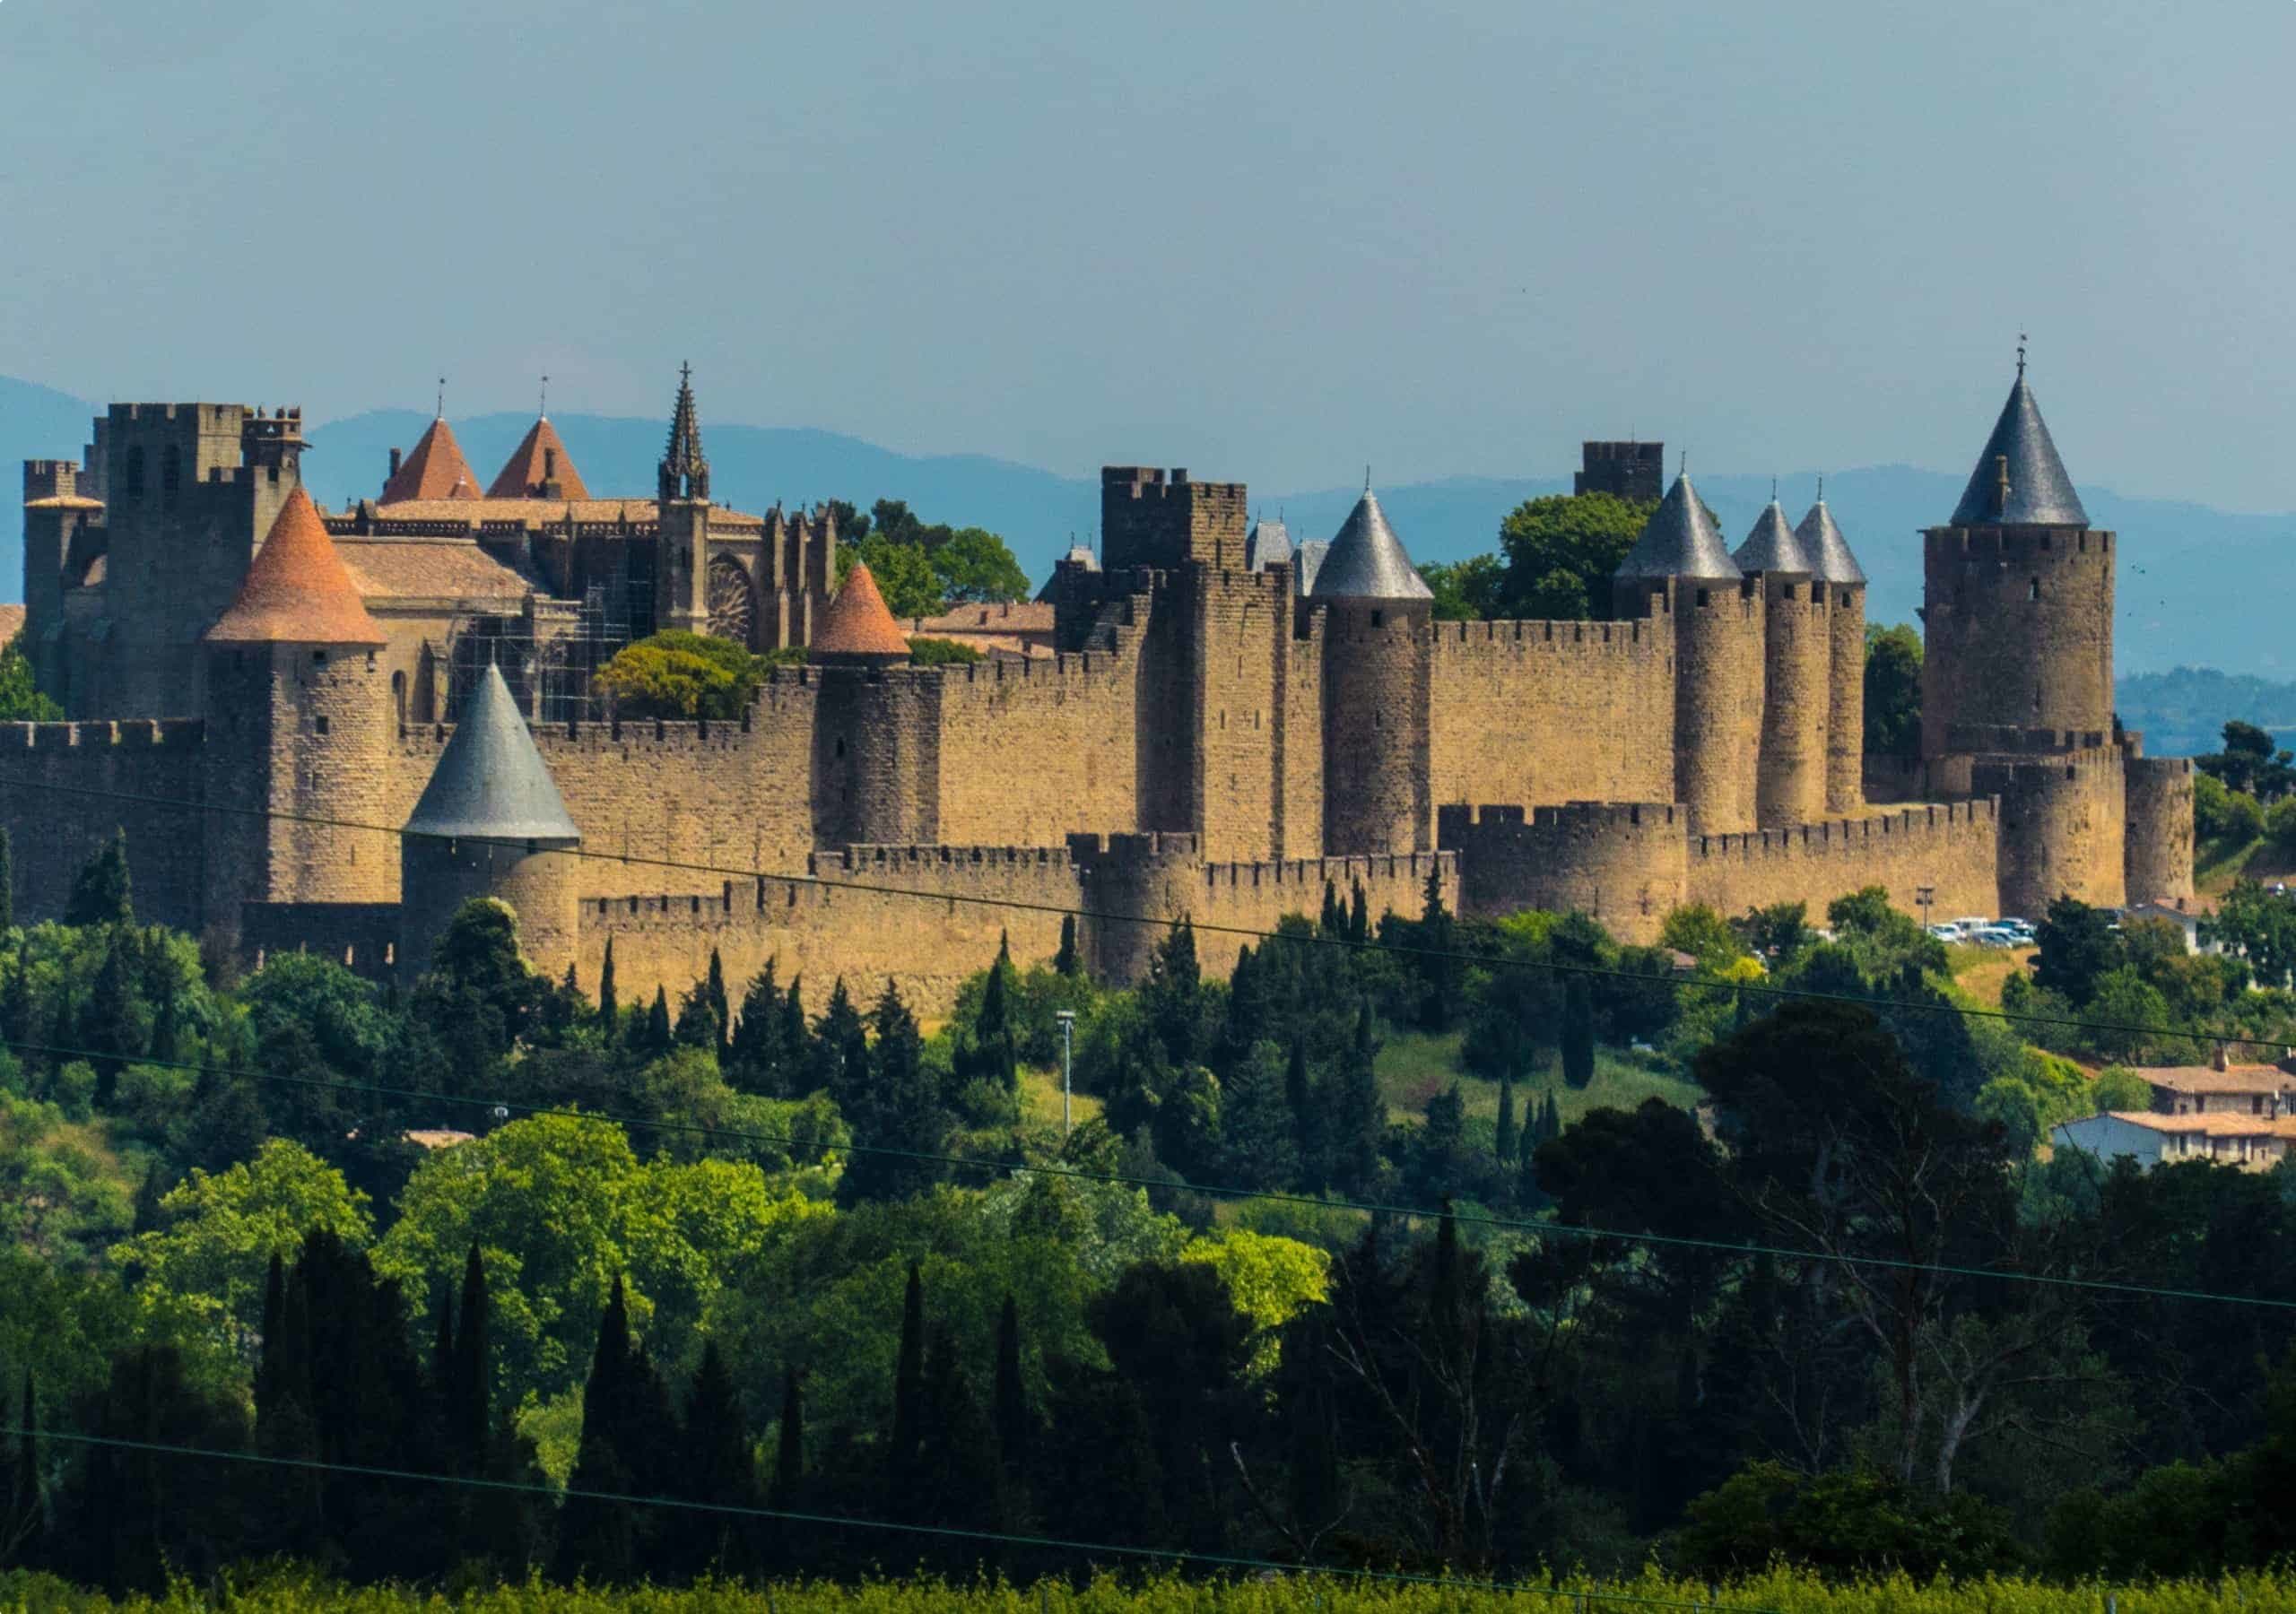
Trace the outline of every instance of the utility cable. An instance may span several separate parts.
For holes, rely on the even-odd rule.
[[[1644,975],[1612,967],[1545,959],[1495,957],[1460,950],[1264,930],[1248,926],[1196,921],[1185,914],[1168,917],[1109,912],[1022,898],[942,891],[577,847],[550,849],[552,855],[814,887],[821,889],[964,905],[1174,930],[1185,924],[1195,933],[1297,945],[1381,951],[1394,956],[1453,961],[1490,970],[1539,970],[1559,975],[1614,979],[1677,991],[1705,991],[1737,996],[1850,1003],[1874,1011],[1935,1013],[2179,1041],[2286,1051],[2286,1040],[2033,1013],[1942,1002],[1926,1002],[1770,985]],[[219,813],[404,837],[408,830],[327,816],[232,806],[1,777],[0,790],[20,788],[165,808],[194,813]],[[478,845],[532,851],[535,844],[526,838],[465,836],[453,838]]]
[[[992,1159],[849,1142],[842,1150],[987,1173],[1035,1174],[1146,1189],[1183,1190],[1214,1196],[1422,1221],[1449,1220],[1463,1225],[1630,1244],[2023,1283],[2119,1295],[2296,1310],[2296,1301],[1992,1268],[1589,1226],[1368,1201],[1334,1199],[1286,1191],[1208,1184],[1065,1165]],[[604,1123],[701,1137],[802,1148],[804,1141],[793,1136],[490,1098],[453,1096],[434,1091],[157,1059],[123,1059],[117,1054],[0,1037],[0,1046],[65,1059],[106,1060],[326,1090],[354,1092],[484,1109],[499,1119],[511,1115]]]
[[[1655,1598],[1629,1593],[1581,1591],[1524,1582],[1480,1582],[1459,1576],[1299,1565],[1245,1556],[1096,1542],[647,1495],[569,1488],[275,1455],[0,1425],[0,1435],[107,1448],[309,1471],[338,1472],[367,1478],[445,1485],[561,1499],[593,1501],[625,1506],[647,1506],[813,1526],[848,1527],[953,1540],[975,1540],[1007,1546],[1136,1558],[1264,1573],[1327,1575],[1335,1578],[1577,1599],[1637,1607],[1703,1610],[1709,1614],[1781,1614],[1758,1606]]]

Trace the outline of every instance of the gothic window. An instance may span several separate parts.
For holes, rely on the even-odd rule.
[[[162,454],[161,486],[163,502],[171,505],[175,502],[181,485],[182,464],[179,445],[169,444]]]
[[[144,449],[140,446],[131,446],[126,452],[125,473],[125,489],[127,499],[132,501],[140,501],[144,496],[145,464]]]

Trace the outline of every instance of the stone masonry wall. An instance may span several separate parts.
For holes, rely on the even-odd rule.
[[[1765,701],[1765,634],[1762,594],[1752,584],[1714,583],[1677,580],[1674,612],[1676,682],[1675,785],[1673,797],[1689,807],[1692,827],[1702,834],[1751,829],[1756,823],[1756,780]]]
[[[1672,803],[1578,803],[1555,806],[1446,804],[1439,811],[1439,844],[1460,858],[1460,912],[1492,918],[1526,909],[1587,912],[1622,940],[1638,944],[1655,942],[1666,914],[1684,901],[1687,811]]]
[[[1937,528],[1925,534],[1923,755],[1933,758],[1952,748],[1947,732],[1955,725],[1985,725],[2107,731],[2113,714],[2112,632],[2115,584],[2113,533],[2058,528]]]
[[[1280,844],[1283,796],[1280,738],[1286,710],[1284,690],[1292,616],[1290,583],[1283,573],[1227,571],[1199,568],[1187,575],[1194,654],[1192,709],[1197,727],[1190,824],[1206,857],[1217,860],[1258,860],[1274,855]],[[1103,819],[1074,828],[1128,828],[1126,822]]]
[[[1283,653],[1283,713],[1274,738],[1281,757],[1280,832],[1271,855],[1280,859],[1320,855],[1325,848],[1325,755],[1322,710],[1326,619],[1321,612],[1302,612]]]
[[[1805,901],[1813,923],[1821,923],[1828,902],[1871,885],[1885,888],[1894,907],[1919,915],[1918,889],[1933,888],[1930,912],[1938,916],[2002,913],[1998,893],[2000,818],[1997,804],[1989,799],[1924,806],[1783,829],[1691,838],[1687,849],[1687,898],[1731,917],[1779,902]]]
[[[1089,652],[1031,663],[989,661],[942,672],[938,748],[939,838],[957,844],[1059,845],[1074,830],[1135,828],[1141,820],[1138,728],[1144,723],[1136,654],[1126,644],[1115,652]]]
[[[1803,577],[1771,573],[1762,577],[1765,598],[1765,692],[1757,782],[1756,822],[1769,828],[1799,826],[1827,815],[1827,736],[1831,677],[1832,647],[1825,588]]]
[[[2120,751],[2104,747],[2047,758],[1979,759],[1972,768],[1972,786],[1979,794],[1998,795],[2002,803],[2000,881],[2001,913],[2037,918],[2059,896],[2068,895],[2093,906],[2120,907],[2126,902],[2125,833],[2126,807],[2126,777]]]
[[[140,919],[196,932],[202,926],[204,850],[202,815],[175,804],[200,800],[204,725],[196,719],[0,725],[0,819],[12,833],[17,923],[60,918],[79,868],[120,828],[126,829],[134,899]],[[103,794],[74,794],[39,786],[64,786]],[[134,802],[109,796],[154,798]]]
[[[1431,792],[1437,805],[1497,799],[1532,805],[1579,801],[1640,802],[1674,800],[1674,665],[1666,618],[1615,621],[1439,622],[1433,625],[1430,708]]]
[[[2126,761],[2125,889],[2129,903],[2187,899],[2194,895],[2194,783],[2192,760],[2185,758],[2149,759],[2139,757]]]

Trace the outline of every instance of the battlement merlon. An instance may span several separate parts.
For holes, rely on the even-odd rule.
[[[1188,562],[1240,570],[1248,511],[1247,487],[1241,482],[1192,482],[1184,467],[1166,471],[1146,466],[1105,466],[1101,477],[1101,524],[1104,567],[1111,571],[1144,565],[1175,570]]]
[[[205,723],[199,717],[40,723],[21,722],[0,723],[0,750],[47,752],[109,749],[135,750],[159,747],[196,747],[204,742]]]
[[[49,499],[74,499],[80,497],[81,464],[74,460],[45,459],[27,459],[22,462],[22,498],[25,504]]]

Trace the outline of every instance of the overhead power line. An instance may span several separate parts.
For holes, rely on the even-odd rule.
[[[1864,996],[1783,985],[1646,975],[1606,966],[1488,955],[1459,950],[1272,931],[1248,926],[1196,921],[1187,915],[1167,916],[1118,913],[1020,898],[928,889],[761,869],[577,847],[549,849],[551,855],[813,887],[824,889],[1170,929],[1185,924],[1196,933],[1291,945],[1381,951],[1394,956],[1456,961],[1490,970],[1528,970],[1631,982],[1643,986],[1762,998],[1852,1003],[1871,1011],[1938,1014],[2217,1046],[2287,1050],[2288,1042],[2226,1031],[2190,1029],[2032,1013],[1978,1005]],[[406,829],[321,815],[227,805],[72,785],[0,776],[0,788],[19,788],[159,807],[180,811],[256,818],[404,837]],[[532,843],[515,837],[458,837],[474,845],[532,850]]]
[[[2052,1274],[1599,1227],[1387,1202],[1330,1198],[1300,1193],[1197,1183],[1019,1159],[989,1159],[850,1142],[843,1150],[988,1173],[1026,1173],[1148,1189],[1183,1190],[1215,1197],[1282,1203],[1372,1216],[1439,1221],[1658,1248],[1674,1248],[2022,1283],[2126,1296],[2207,1302],[2296,1311],[2296,1301]],[[499,1119],[513,1115],[599,1122],[718,1140],[767,1143],[787,1149],[804,1148],[805,1141],[785,1134],[535,1104],[494,1097],[474,1097],[170,1060],[128,1058],[120,1062],[322,1090],[362,1093],[480,1109]],[[119,1059],[119,1055],[22,1039],[0,1038],[0,1046],[62,1059]]]
[[[1340,1579],[1565,1598],[1626,1606],[1701,1610],[1706,1614],[1780,1614],[1761,1606],[1655,1598],[1636,1594],[1541,1585],[1535,1583],[1478,1581],[1458,1576],[1292,1564],[1252,1557],[1072,1540],[648,1495],[544,1485],[107,1436],[0,1425],[0,1435],[121,1450],[312,1472],[336,1472],[378,1480],[442,1485],[539,1497],[551,1500],[577,1499],[624,1506],[641,1506],[816,1526],[901,1533],[934,1540],[978,1541],[1006,1546],[1256,1572],[1319,1575]]]

